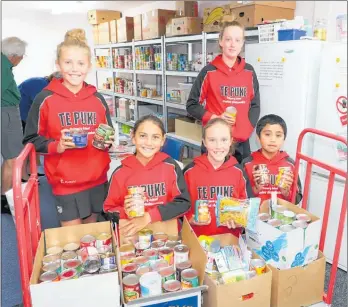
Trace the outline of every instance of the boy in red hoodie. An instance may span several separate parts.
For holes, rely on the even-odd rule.
[[[143,117],[136,122],[133,132],[132,140],[136,148],[136,154],[123,160],[121,164],[114,172],[110,180],[108,193],[104,205],[104,212],[118,212],[120,216],[120,233],[128,235],[133,235],[151,223],[169,220],[183,216],[190,208],[190,200],[185,181],[181,169],[175,161],[168,155],[160,151],[165,141],[165,131],[162,120],[152,115],[148,115]],[[132,217],[130,213],[136,204],[136,200],[128,193],[130,188],[143,188],[144,192],[143,196],[145,203],[145,215],[138,217]]]
[[[291,201],[292,197],[293,185],[296,184],[293,179],[294,166],[294,162],[285,151],[280,150],[285,140],[287,132],[287,127],[285,121],[279,116],[273,114],[269,114],[261,118],[258,122],[256,128],[257,136],[262,148],[251,154],[251,156],[243,160],[242,165],[246,172],[251,183],[255,196],[261,198],[261,202],[271,198],[271,192],[275,190],[280,198]],[[302,199],[300,179],[298,180],[295,201],[297,205]]]
[[[86,42],[84,30],[77,29],[66,32],[64,41],[57,47],[57,67],[63,79],[53,79],[44,90],[37,95],[30,110],[28,115],[23,143],[34,143],[37,152],[46,154],[44,165],[48,181],[51,185],[55,200],[59,219],[62,226],[69,226],[83,223],[96,222],[98,214],[102,212],[102,207],[106,192],[107,176],[110,160],[107,148],[103,150],[95,148],[92,144],[94,133],[100,124],[112,125],[108,107],[102,95],[98,94],[95,87],[84,82],[91,65],[91,51]],[[88,131],[87,140],[87,146],[83,148],[76,148],[71,138],[64,134],[71,128],[78,128]],[[109,141],[107,147],[113,143]]]
[[[207,150],[207,153],[195,158],[193,162],[185,167],[184,172],[185,179],[188,186],[192,204],[191,209],[186,216],[197,236],[204,235],[213,235],[231,232],[237,236],[239,235],[241,229],[236,229],[233,221],[228,222],[228,227],[223,226],[217,227],[216,222],[216,215],[215,211],[217,198],[219,195],[241,199],[252,197],[252,192],[247,178],[243,170],[234,157],[229,155],[232,142],[231,131],[228,123],[221,118],[216,118],[209,121],[203,130],[203,142]],[[204,215],[209,217],[205,222],[195,221],[195,208],[197,200],[204,200],[208,202],[209,213],[205,211]]]

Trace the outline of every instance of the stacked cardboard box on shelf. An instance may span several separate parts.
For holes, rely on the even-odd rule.
[[[136,15],[134,18],[134,40],[137,41],[141,40],[143,39],[142,34],[142,15],[140,14],[141,15]]]
[[[196,1],[176,1],[175,5],[176,7],[176,17],[198,17],[198,2]]]
[[[142,40],[153,39],[158,38],[165,35],[166,27],[167,22],[174,17],[176,12],[174,10],[170,10],[156,9],[142,14]]]
[[[117,42],[129,42],[133,40],[134,36],[134,22],[133,17],[124,17],[118,20],[117,21]]]

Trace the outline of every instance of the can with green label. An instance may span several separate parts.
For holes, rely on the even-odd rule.
[[[115,132],[113,127],[111,127],[105,124],[100,124],[98,128],[96,129],[93,141],[92,143],[95,148],[103,150],[105,149],[105,141],[106,141],[110,140],[110,136],[114,135]]]

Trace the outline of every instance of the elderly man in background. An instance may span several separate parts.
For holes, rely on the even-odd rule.
[[[15,158],[19,155],[23,148],[22,142],[23,136],[22,126],[20,116],[19,105],[21,96],[14,78],[12,70],[15,67],[21,62],[25,54],[27,43],[16,37],[9,37],[2,40],[1,57],[1,152],[3,160],[4,160],[1,169],[1,203],[2,213],[10,213],[8,204],[5,193],[12,188],[12,175]]]

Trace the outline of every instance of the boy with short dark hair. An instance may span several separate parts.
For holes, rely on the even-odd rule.
[[[294,162],[285,151],[280,150],[285,140],[287,132],[287,127],[285,121],[279,116],[273,114],[269,114],[261,118],[258,122],[256,128],[257,138],[261,145],[261,148],[243,160],[242,165],[249,179],[255,196],[260,197],[262,201],[270,199],[272,191],[276,191],[278,197],[291,202],[294,182],[293,178],[294,168]],[[298,180],[295,202],[297,204],[301,201],[302,197],[300,180]]]

